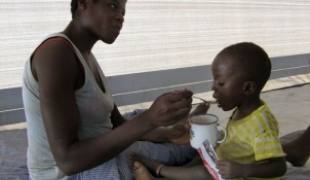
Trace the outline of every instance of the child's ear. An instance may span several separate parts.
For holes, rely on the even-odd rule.
[[[256,92],[257,88],[257,84],[253,81],[246,81],[245,83],[244,81],[243,88],[243,93],[246,95],[250,95]]]

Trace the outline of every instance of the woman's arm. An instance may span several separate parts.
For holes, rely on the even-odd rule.
[[[187,115],[184,119],[173,125],[168,127],[160,127],[146,134],[139,139],[142,140],[146,140],[154,142],[163,143],[183,144],[187,144],[190,143],[190,137],[189,133],[190,129],[190,125],[188,121],[188,117]],[[190,116],[196,115],[199,114],[205,114],[208,110],[210,106],[210,104],[206,103],[202,103],[197,106],[197,108],[192,111],[189,115]]]
[[[151,131],[139,138],[139,140],[142,140],[154,142],[168,142],[168,131],[165,129],[167,128],[159,127]],[[111,114],[111,119],[113,124],[113,128],[115,128],[121,126],[122,124],[127,122],[131,120],[126,120],[121,114],[118,109],[116,105],[114,105],[114,108]],[[145,121],[148,121],[146,118]]]
[[[242,164],[230,161],[218,161],[216,168],[219,169],[219,172],[224,179],[229,179],[247,177],[251,177],[270,178],[279,177],[283,176],[286,172],[287,168],[286,163],[284,158],[275,158],[273,159],[269,159],[269,163],[259,164]]]
[[[111,120],[113,125],[113,129],[123,124],[124,123],[128,122],[127,121],[121,114],[119,111],[117,106],[116,105],[115,103],[114,106],[112,113],[111,111]]]
[[[54,42],[46,45],[39,50],[33,59],[32,64],[38,79],[39,87],[41,112],[47,136],[52,152],[57,164],[66,175],[70,175],[87,170],[103,163],[116,156],[134,142],[148,132],[160,126],[167,126],[175,123],[188,114],[190,110],[192,93],[190,91],[174,94],[166,94],[156,99],[150,109],[130,121],[119,126],[110,132],[99,137],[85,140],[79,140],[78,135],[78,126],[79,114],[77,106],[75,102],[75,84],[77,80],[78,72],[78,65],[74,55],[68,47],[60,42]]]
[[[145,141],[149,141],[159,143],[165,143],[184,144],[188,144],[190,139],[189,138],[189,132],[190,126],[187,120],[187,115],[184,119],[170,127],[159,127],[149,132],[140,138],[139,140]],[[116,127],[128,121],[120,114],[120,113],[116,105],[114,105],[114,108],[112,112],[111,117],[114,127]],[[206,103],[202,103],[189,115],[201,114],[206,113],[209,108],[210,105]]]
[[[174,140],[172,140],[175,136],[179,136],[185,134],[183,133],[187,133],[188,135],[188,130],[189,128],[185,126],[183,122],[174,125],[178,127],[159,127],[147,133],[141,137],[140,136],[139,140],[146,141],[154,142],[159,143],[170,143]],[[113,124],[113,128],[115,128],[131,120],[126,120],[120,113],[116,105],[114,105],[114,108],[111,114],[111,119]],[[190,141],[182,143],[185,144],[189,142]],[[145,119],[145,121],[148,121],[148,119]]]

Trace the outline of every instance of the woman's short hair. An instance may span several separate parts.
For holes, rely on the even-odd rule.
[[[73,19],[76,13],[76,11],[78,7],[78,1],[80,0],[72,0],[71,3],[71,11],[72,17]],[[93,2],[96,2],[98,0],[93,0]]]

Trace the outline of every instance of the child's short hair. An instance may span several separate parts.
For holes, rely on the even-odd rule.
[[[270,76],[271,72],[271,63],[270,59],[265,51],[259,46],[253,43],[249,42],[243,42],[231,45],[223,49],[216,57],[222,57],[224,56],[232,61],[233,64],[236,71],[247,80],[250,80],[256,82],[258,87],[259,92],[261,91],[268,80]]]

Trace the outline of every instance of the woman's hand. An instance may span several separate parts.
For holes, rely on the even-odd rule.
[[[190,129],[190,125],[188,121],[187,116],[185,119],[181,121],[169,128],[169,130],[168,135],[171,143],[176,144],[188,144],[190,141],[190,137],[189,133]],[[208,110],[210,106],[210,104],[206,103],[202,103],[197,106],[197,108],[190,114],[192,115],[205,114]]]
[[[155,127],[164,126],[168,126],[174,124],[178,122],[182,119],[186,117],[189,113],[191,109],[192,98],[191,98],[193,93],[190,91],[185,89],[185,90],[174,92],[164,94],[158,97],[147,111],[145,111],[146,115],[151,122],[151,125]]]
[[[210,104],[208,103],[200,103],[195,110],[194,109],[190,115],[192,116],[202,114],[206,114],[209,108],[210,108]]]

